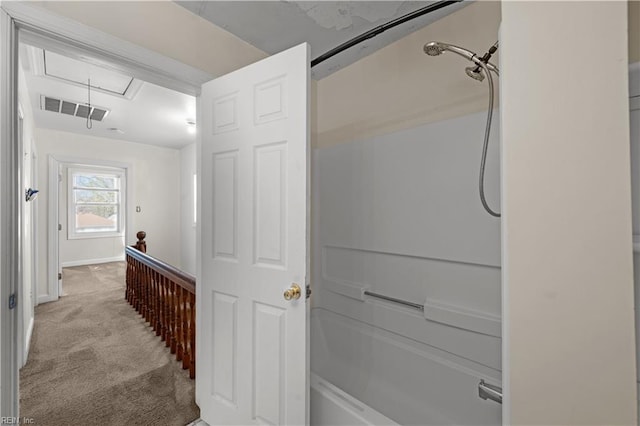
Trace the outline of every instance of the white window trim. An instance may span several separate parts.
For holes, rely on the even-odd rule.
[[[78,166],[68,167],[66,171],[67,175],[67,238],[70,240],[120,237],[124,235],[125,227],[124,227],[126,215],[126,204],[127,196],[126,192],[127,186],[126,170],[119,168],[92,166]],[[78,172],[99,173],[110,174],[119,176],[120,180],[118,215],[118,231],[75,232],[75,204],[73,200],[73,174]]]

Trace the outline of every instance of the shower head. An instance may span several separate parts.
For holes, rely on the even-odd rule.
[[[432,56],[437,56],[445,51],[449,51],[457,54],[475,63],[479,61],[476,54],[470,51],[460,47],[454,45],[433,41],[424,45],[423,49],[426,54]]]
[[[478,81],[483,81],[485,77],[481,69],[478,71],[477,69],[480,67],[476,67],[473,66],[465,68],[465,70],[466,74],[470,77]]]
[[[444,49],[444,48],[440,46],[440,43],[436,42],[432,42],[425,44],[423,49],[426,54],[430,56],[437,56],[443,53]]]
[[[465,70],[468,76],[478,81],[483,81],[485,78],[484,70],[486,69],[499,75],[497,67],[488,61],[489,55],[486,61],[479,57],[473,52],[458,46],[435,41],[432,41],[424,45],[423,49],[426,54],[430,56],[437,56],[446,51],[449,51],[457,54],[474,63],[476,66],[466,68]],[[492,53],[497,49],[497,41],[493,48],[494,49]]]

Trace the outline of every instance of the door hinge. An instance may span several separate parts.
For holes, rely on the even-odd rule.
[[[9,309],[14,309],[16,306],[16,294],[14,293],[9,296]]]
[[[62,229],[62,225],[60,224],[58,224],[58,231],[61,231]]]
[[[307,283],[306,288],[306,297],[307,299],[310,298],[310,297],[312,293],[312,290],[309,283],[308,285]]]
[[[58,273],[58,280],[62,280],[62,273]]]

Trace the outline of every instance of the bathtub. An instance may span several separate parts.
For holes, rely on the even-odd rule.
[[[480,380],[484,379],[491,383],[499,383],[499,377],[493,377],[492,369],[410,340],[396,334],[321,308],[313,308],[311,314],[311,362],[310,425],[394,425],[399,424],[442,425],[495,425],[501,423],[501,406],[491,401],[479,399],[477,387]],[[385,320],[393,315],[387,311]],[[425,320],[416,315],[415,321]]]
[[[340,389],[329,382],[323,379],[314,373],[311,373],[311,388],[310,397],[311,403],[310,424],[314,426],[340,426],[371,425],[396,425],[398,424]]]

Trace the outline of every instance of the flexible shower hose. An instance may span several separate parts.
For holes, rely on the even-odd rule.
[[[484,185],[485,169],[487,156],[490,131],[492,121],[494,98],[494,86],[492,76],[490,71],[484,63],[480,62],[479,64],[483,69],[488,80],[489,90],[489,105],[483,146],[479,179],[479,191],[481,202],[485,210],[492,216],[497,217],[501,217],[501,213],[491,209],[486,200],[484,189]]]

